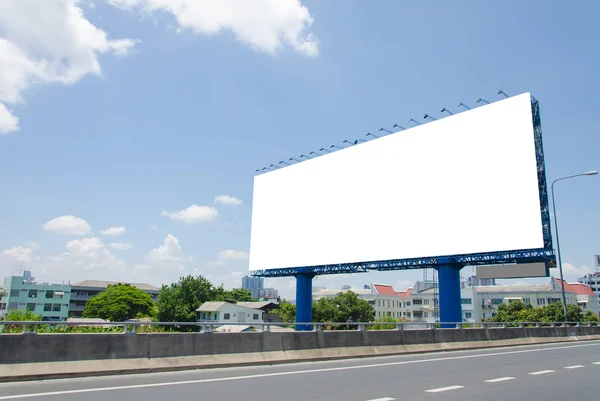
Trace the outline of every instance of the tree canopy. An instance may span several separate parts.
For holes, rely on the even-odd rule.
[[[498,313],[490,320],[496,322],[559,322],[564,321],[564,314],[562,302],[556,302],[540,308],[535,308],[531,305],[520,301],[515,301],[508,304],[500,304],[498,307]],[[567,313],[568,321],[573,322],[596,322],[598,318],[593,312],[589,311],[582,315],[582,311],[580,307],[576,305],[567,305]]]
[[[340,323],[347,322],[369,322],[373,320],[374,316],[374,308],[366,301],[359,298],[357,294],[351,291],[347,291],[339,294],[335,297],[331,298],[322,298],[312,304],[312,321],[321,323],[332,322]],[[296,315],[296,306],[282,299],[279,308],[273,312],[278,313],[284,322],[294,322]],[[344,325],[336,328],[341,329],[348,327]]]
[[[106,290],[94,296],[86,302],[82,315],[87,318],[100,318],[109,320],[112,322],[120,322],[135,318],[152,316],[155,311],[154,309],[155,305],[150,296],[150,295],[139,289],[128,284],[117,284],[113,285],[109,285]]]
[[[333,298],[322,298],[318,301],[313,303],[313,321],[318,322],[345,322],[349,321],[356,322],[368,322],[374,319],[374,308],[366,301],[359,298],[357,294],[351,291],[347,291],[339,294]]]

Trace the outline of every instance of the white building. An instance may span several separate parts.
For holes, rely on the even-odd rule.
[[[600,307],[600,271],[597,271],[596,273],[584,276],[577,279],[578,282],[586,285],[589,286],[593,293],[598,297],[599,301],[599,309]]]
[[[479,322],[485,319],[493,318],[497,313],[499,305],[519,300],[534,307],[542,307],[561,300],[562,295],[561,286],[561,280],[551,277],[548,284],[504,285],[495,285],[477,286],[477,281],[471,280],[462,283],[461,292],[461,301],[463,322]],[[374,320],[387,316],[397,319],[402,319],[413,322],[436,323],[435,296],[435,291],[431,283],[417,281],[413,287],[404,292],[395,291],[392,286],[384,284],[372,284],[370,290],[364,289],[353,289],[360,299],[364,299],[372,305],[375,311]],[[589,310],[598,315],[598,298],[589,286],[579,283],[566,283],[565,288],[567,304],[580,305],[583,314]],[[331,298],[346,290],[320,290],[313,293],[313,299],[317,300],[324,297]]]
[[[255,309],[234,304],[227,302],[205,302],[195,311],[199,312],[199,322],[210,322],[227,324],[232,323],[246,323],[250,324],[255,323],[263,323],[263,311],[259,309]]]
[[[400,319],[406,311],[407,302],[409,306],[411,301],[407,298],[402,298],[401,293],[395,291],[390,285],[378,284],[372,284],[369,289],[350,289],[347,287],[341,290],[329,290],[320,288],[312,293],[313,300],[317,301],[322,298],[333,298],[342,293],[349,291],[356,293],[360,299],[367,301],[374,309],[373,321],[386,316],[392,317],[396,319]]]

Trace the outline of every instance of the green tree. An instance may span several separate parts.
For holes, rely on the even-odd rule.
[[[591,311],[588,310],[584,315],[583,318],[583,322],[590,323],[596,323],[600,322],[600,318],[595,314]]]
[[[154,303],[151,298],[150,295],[139,289],[128,284],[118,284],[114,285],[109,285],[106,290],[93,297],[87,301],[83,311],[83,317],[90,318],[100,318],[109,320],[112,322],[120,322],[134,318],[151,316],[154,310]]]
[[[163,285],[158,299],[157,308],[157,319],[162,322],[195,322],[198,317],[196,310],[199,306],[205,302],[217,300],[217,296],[223,296],[222,287],[216,288],[205,278],[201,276],[196,277],[189,275],[188,276],[180,278],[179,282],[171,284],[170,286]],[[191,331],[192,327],[182,327],[181,330],[186,331]]]
[[[33,312],[29,310],[24,311],[20,310],[10,310],[4,317],[4,321],[40,321],[42,320],[40,315],[37,315]],[[23,327],[20,325],[3,325],[2,330],[3,333],[19,333],[23,331]],[[26,328],[29,332],[34,328],[28,325]]]
[[[351,291],[346,291],[333,298],[323,298],[313,304],[313,321],[318,322],[370,322],[374,317],[374,308],[366,301],[359,298],[357,294]],[[343,329],[350,328],[344,325],[338,329]]]
[[[280,300],[279,308],[272,311],[274,312],[272,313],[279,314],[283,322],[291,323],[295,322],[296,312],[296,306],[285,300]]]
[[[239,302],[248,302],[255,301],[250,291],[242,288],[235,288],[230,291],[225,291],[222,286],[216,289],[217,296],[216,294],[214,301],[218,301],[233,300]]]
[[[396,328],[397,327],[397,323],[401,323],[404,319],[397,319],[390,316],[384,316],[374,321],[374,323],[371,327],[372,330],[391,330]]]

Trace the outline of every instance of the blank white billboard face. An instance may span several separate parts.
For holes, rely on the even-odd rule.
[[[256,270],[415,258],[540,248],[544,248],[530,94],[527,93],[481,107],[263,174],[255,176],[250,251],[250,270]]]

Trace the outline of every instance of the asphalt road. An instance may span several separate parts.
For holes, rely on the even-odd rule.
[[[344,401],[439,400],[469,400],[504,401],[509,400],[548,401],[569,399],[586,400],[599,399],[597,381],[600,374],[600,341],[535,346],[527,346],[500,348],[481,351],[470,351],[373,358],[254,367],[218,369],[136,375],[129,375],[0,384],[0,400],[19,400],[104,401],[108,399],[156,401],[219,400],[279,401],[312,400]]]

